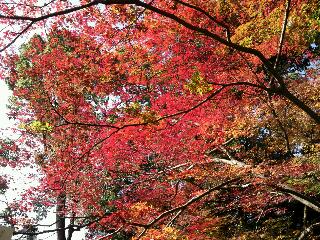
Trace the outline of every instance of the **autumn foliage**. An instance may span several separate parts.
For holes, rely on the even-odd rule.
[[[18,120],[20,131],[19,148],[28,148],[31,156],[23,154],[15,161],[37,165],[42,175],[40,187],[25,195],[25,199],[44,206],[56,205],[58,240],[70,240],[74,231],[84,227],[88,229],[87,239],[277,239],[304,238],[304,231],[318,222],[312,214],[320,212],[319,193],[319,79],[319,24],[320,14],[318,0],[266,1],[197,1],[164,0],[154,1],[122,0],[98,1],[83,1],[75,6],[73,1],[52,1],[40,7],[37,3],[5,4],[0,2],[2,24],[15,24],[14,30],[3,31],[2,46],[4,50],[2,76],[13,91],[10,116]],[[15,38],[24,36],[28,31],[31,35],[17,51]],[[11,221],[19,225],[19,215],[12,215]],[[33,207],[22,204],[17,212]],[[303,216],[303,206],[312,213]],[[70,226],[64,223],[65,218],[71,219]]]

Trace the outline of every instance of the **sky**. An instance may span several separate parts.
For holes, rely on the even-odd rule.
[[[2,128],[11,127],[13,124],[13,122],[9,120],[6,114],[7,113],[7,109],[6,105],[8,104],[8,99],[11,94],[11,93],[6,85],[4,81],[0,81],[0,127]]]
[[[0,195],[0,212],[7,206],[2,201],[6,201],[11,202],[15,199],[19,199],[19,195],[26,189],[27,189],[31,186],[35,186],[39,183],[32,179],[27,177],[30,172],[34,172],[37,170],[34,168],[27,168],[22,171],[14,171],[11,169],[2,167],[0,170],[0,175],[6,174],[7,175],[13,176],[14,180],[10,185],[10,189],[6,193],[5,195]],[[8,100],[11,95],[11,93],[6,85],[4,81],[0,80],[0,131],[1,137],[17,138],[17,135],[13,134],[14,133],[7,128],[14,128],[14,121],[9,119],[7,115],[8,110],[6,106],[8,104]],[[47,218],[43,220],[40,224],[45,225],[51,224],[55,222],[55,214],[52,208],[49,213]],[[47,234],[42,234],[37,237],[37,240],[56,240],[55,234],[51,233]],[[75,240],[80,240],[85,239],[85,234],[83,230],[79,232],[75,232],[73,238]],[[48,227],[43,227],[38,230],[48,230]],[[19,235],[13,239],[21,239]],[[55,227],[53,224],[53,228]]]

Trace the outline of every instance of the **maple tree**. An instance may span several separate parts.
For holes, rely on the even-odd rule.
[[[16,27],[2,30],[3,69],[2,74],[13,91],[11,102],[11,117],[18,119],[21,132],[20,145],[34,150],[31,157],[25,154],[19,156],[19,162],[34,161],[39,167],[43,176],[40,186],[27,192],[21,205],[11,206],[11,211],[19,213],[35,206],[56,206],[56,229],[58,240],[71,240],[73,232],[88,227],[88,239],[230,239],[234,237],[246,239],[305,238],[318,224],[315,218],[296,209],[303,206],[310,211],[320,212],[318,179],[319,137],[319,3],[315,0],[263,1],[180,1],[96,0],[77,3],[70,1],[51,1],[40,6],[38,2],[1,3],[0,23]],[[9,50],[27,31],[34,35],[21,46],[19,52]],[[19,216],[12,215],[8,221],[12,224],[19,224]],[[298,220],[291,216],[290,212],[297,212]],[[35,230],[23,234],[41,234]],[[40,28],[47,30],[33,32]]]

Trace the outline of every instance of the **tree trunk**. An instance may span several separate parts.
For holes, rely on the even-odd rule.
[[[64,209],[66,201],[66,199],[65,194],[61,193],[57,198],[56,215],[56,220],[57,236],[57,240],[66,240],[65,227],[66,226],[65,219]]]

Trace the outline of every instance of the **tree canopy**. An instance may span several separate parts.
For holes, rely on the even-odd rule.
[[[24,219],[20,214],[29,209],[41,209],[56,205],[57,240],[71,240],[73,232],[83,228],[88,228],[87,239],[306,239],[319,225],[319,136],[319,90],[320,5],[317,0],[260,1],[244,0],[240,1],[226,0],[207,1],[153,0],[149,1],[129,0],[54,1],[47,2],[25,1],[0,3],[2,31],[2,76],[13,91],[10,116],[18,120],[21,137],[17,143],[3,141],[1,151],[3,164],[36,164],[41,172],[41,185],[27,192],[20,204],[12,205],[6,215],[8,223],[17,227],[15,234],[37,235],[37,219],[29,221],[33,231],[20,231],[18,227]],[[19,39],[24,41],[17,51]]]

